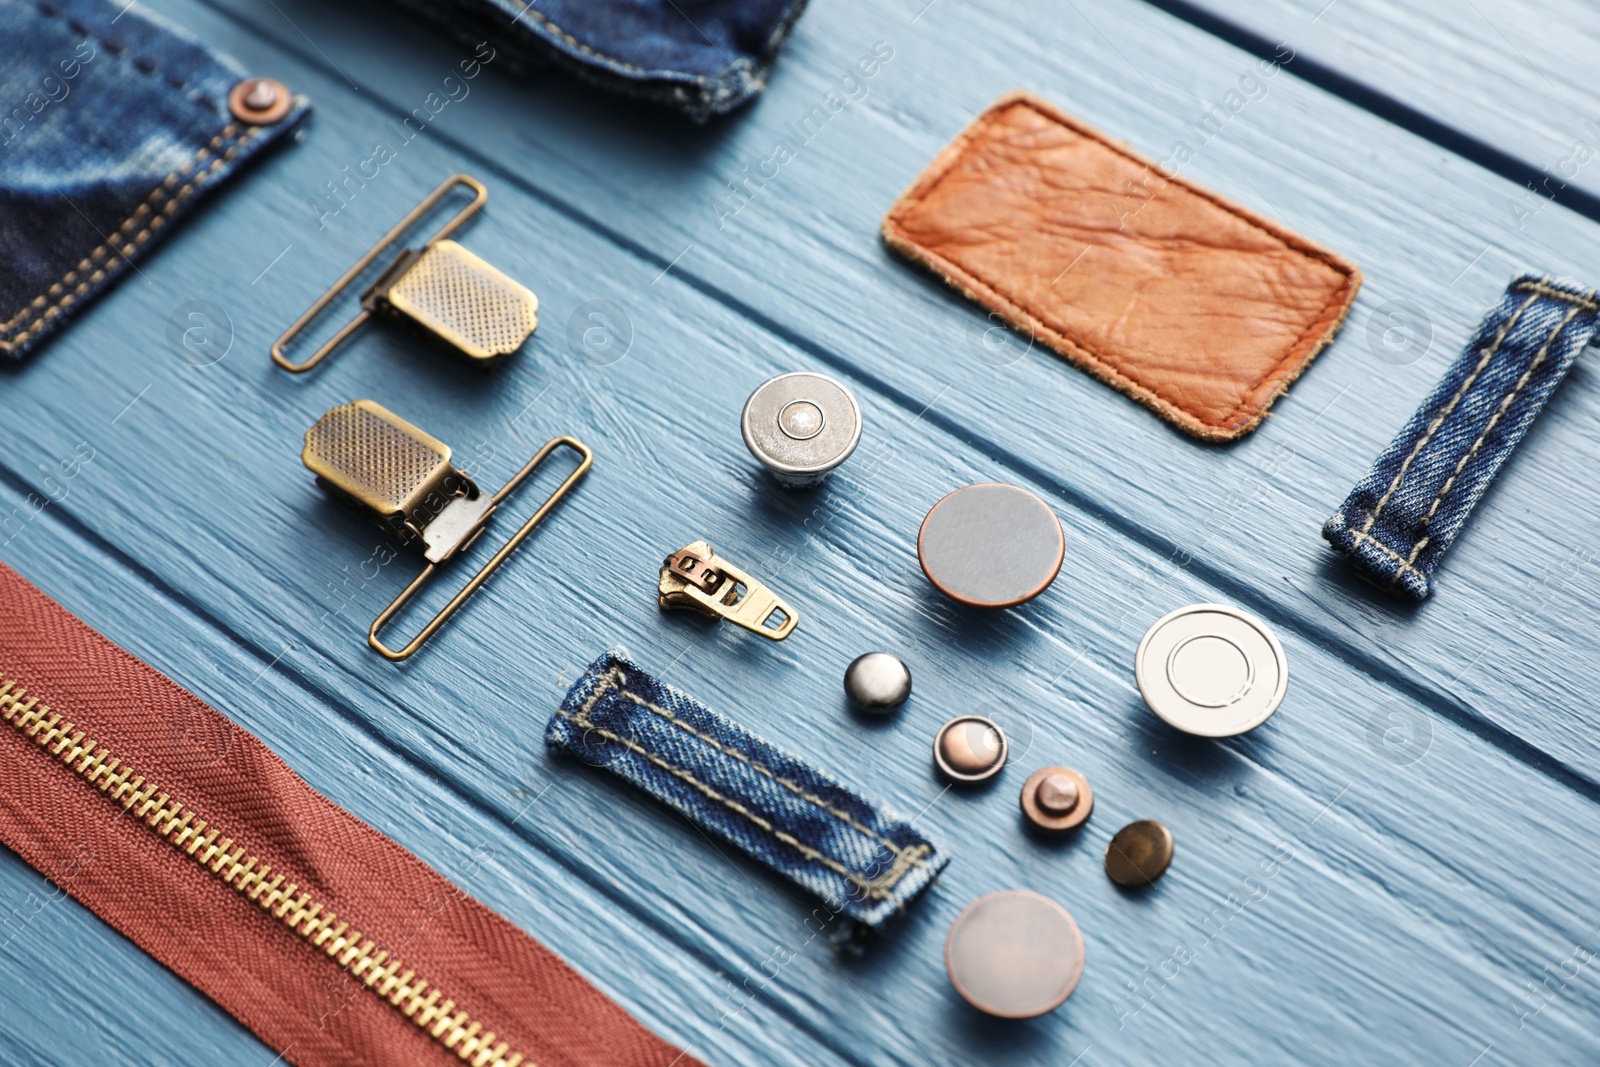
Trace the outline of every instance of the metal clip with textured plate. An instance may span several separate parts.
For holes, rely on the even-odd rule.
[[[713,617],[726,619],[746,629],[773,640],[782,640],[792,632],[798,623],[798,614],[795,609],[745,572],[717,555],[708,543],[702,540],[693,543],[667,557],[660,571],[658,602],[663,609],[683,608]],[[771,624],[774,618],[780,619],[776,625]]]
[[[368,645],[391,661],[410,657],[506,559],[592,466],[593,454],[585,444],[567,435],[549,441],[494,495],[485,495],[467,474],[453,466],[451,448],[369,399],[333,407],[306,432],[302,462],[325,484],[400,532],[407,539],[420,539],[428,565],[370,625]],[[522,484],[559,445],[579,453],[581,463],[412,640],[398,651],[380,642],[378,633],[441,565],[475,542],[502,501]]]
[[[312,369],[375,314],[398,319],[480,364],[489,365],[520,348],[537,326],[538,299],[531,291],[447,237],[483,206],[488,193],[480,181],[459,173],[441,183],[326,291],[271,347],[272,359],[284,369],[297,373]],[[447,194],[460,185],[472,190],[474,198],[429,238],[420,250],[405,248],[360,296],[361,310],[308,358],[297,364],[286,357],[286,347],[410,228]]]

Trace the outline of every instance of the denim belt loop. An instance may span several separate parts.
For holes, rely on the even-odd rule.
[[[1600,325],[1600,306],[1595,291],[1530,273],[1514,280],[1448,372],[1327,523],[1322,536],[1351,559],[1360,575],[1380,587],[1418,602],[1430,595],[1432,574],[1480,497]]]
[[[905,821],[874,805],[819,770],[769,744],[680,691],[662,683],[614,650],[599,657],[573,686],[547,726],[547,745],[609,770],[682,813],[703,830],[734,845],[763,864],[823,898],[833,911],[868,927],[878,927],[927,887],[948,862],[948,855]]]

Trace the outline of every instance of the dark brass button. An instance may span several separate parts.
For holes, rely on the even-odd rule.
[[[1125,826],[1114,835],[1106,851],[1105,866],[1108,876],[1115,882],[1123,886],[1134,887],[1146,885],[1161,877],[1170,865],[1174,854],[1174,840],[1167,827],[1155,820],[1141,820]]]
[[[980,782],[996,776],[1005,764],[1008,753],[1008,744],[1003,731],[991,720],[978,716],[960,716],[945,723],[937,733],[933,748],[936,764],[947,777],[958,782]]]
[[[270,125],[281,121],[289,112],[293,103],[292,93],[282,82],[269,78],[247,78],[234,86],[228,97],[230,111],[238,121],[259,126]]]
[[[1027,490],[999,483],[982,483],[956,490],[937,501],[927,514],[918,534],[918,553],[922,569],[933,585],[948,597],[973,607],[1002,608],[1018,605],[1042,593],[1055,580],[1064,559],[1065,538],[1059,521],[1046,502]]]
[[[1077,771],[1062,767],[1045,767],[1031,775],[1022,788],[1020,801],[1023,812],[1034,825],[1046,830],[1058,831],[1076,828],[1090,817],[1094,801],[1093,792],[1087,780]]]
[[[1067,910],[1043,895],[1026,890],[1007,890],[980,897],[960,913],[951,926],[944,949],[947,971],[955,990],[977,1009],[999,1018],[1029,1018],[1054,1010],[1072,994],[1083,973],[1085,950],[1080,928]]]
[[[870,652],[855,659],[847,669],[844,680],[846,693],[854,703],[863,708],[874,711],[886,711],[901,705],[910,696],[912,681],[910,671],[900,659],[886,652]]]

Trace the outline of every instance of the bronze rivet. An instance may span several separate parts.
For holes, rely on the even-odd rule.
[[[1075,828],[1087,820],[1092,812],[1094,798],[1092,788],[1082,774],[1066,767],[1045,767],[1031,775],[1024,784],[1021,793],[1021,808],[1030,822],[1042,829],[1056,831]]]
[[[271,125],[280,121],[288,114],[293,105],[292,93],[282,82],[269,78],[248,78],[235,85],[230,92],[228,100],[230,111],[238,121],[257,126]]]
[[[991,720],[978,716],[961,716],[944,723],[936,736],[933,748],[936,764],[946,776],[958,782],[980,782],[993,777],[1004,767],[1008,753],[1008,744],[1003,731]]]
[[[1105,859],[1105,866],[1108,876],[1115,882],[1123,886],[1134,887],[1146,885],[1161,877],[1170,865],[1174,854],[1174,841],[1169,829],[1157,820],[1141,820],[1125,826],[1114,835],[1108,847]]]
[[[1082,976],[1085,952],[1081,931],[1072,916],[1062,906],[1036,892],[1008,889],[981,897],[961,912],[950,927],[945,949],[946,968],[955,990],[977,1009],[999,1018],[1030,1018],[1053,1010],[1070,996]]]

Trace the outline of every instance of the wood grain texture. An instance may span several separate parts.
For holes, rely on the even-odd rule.
[[[317,786],[556,949],[659,1032],[715,1064],[1473,1063],[1587,1064],[1600,1053],[1587,970],[1546,999],[1528,991],[1594,941],[1600,851],[1593,730],[1600,679],[1587,529],[1600,499],[1570,472],[1594,467],[1595,378],[1580,364],[1453,552],[1434,602],[1408,614],[1357,585],[1329,560],[1315,530],[1436,378],[1518,261],[1600,277],[1600,231],[1555,207],[1518,232],[1488,217],[1509,184],[1282,74],[1195,157],[1191,175],[1353,256],[1369,276],[1353,322],[1255,437],[1227,450],[1199,446],[1040,351],[1004,367],[983,358],[983,318],[882,251],[876,217],[951,134],[999,92],[1022,83],[1156,156],[1256,61],[1173,17],[1132,2],[1044,17],[1030,8],[814,3],[762,102],[727,124],[697,130],[553,77],[518,84],[490,69],[320,228],[311,202],[434,88],[466,51],[378,8],[160,3],[220,49],[313,95],[320,109],[308,139],[247,177],[30,365],[8,377],[0,497],[7,512],[82,440],[97,456],[0,554],[86,619],[250,728]],[[898,928],[858,958],[837,954],[800,894],[600,773],[545,755],[541,727],[577,669],[613,642],[719,710],[921,821],[956,854],[949,872]],[[411,574],[409,556],[362,576],[381,534],[318,491],[298,460],[300,435],[325,408],[368,395],[441,437],[491,487],[550,435],[573,432],[597,449],[595,472],[424,653],[396,668],[364,649],[365,624]],[[520,358],[486,377],[379,326],[311,377],[288,378],[267,361],[269,340],[411,202],[458,168],[489,180],[490,207],[461,240],[540,294],[542,326]],[[6,935],[0,1061],[90,1063],[102,1046],[128,1062],[269,1062],[277,1055],[67,900]],[[1190,740],[1155,725],[1132,686],[1131,652],[1146,624],[1172,607],[1201,599],[1239,603],[1272,621],[1294,672],[1286,707],[1257,734],[1221,743]],[[932,594],[915,563],[915,526],[946,490],[985,478],[1015,481],[1050,499],[1068,532],[1068,567],[1041,600],[1002,615],[964,612]],[[1073,910],[1089,942],[1085,982],[1057,1014],[1020,1026],[983,1020],[948,989],[940,953],[947,923],[973,896],[1009,885],[1043,890]],[[821,490],[783,491],[755,470],[735,429],[742,399],[767,375],[806,367],[840,374],[859,392],[867,426],[861,451]],[[801,606],[801,628],[780,646],[654,606],[654,573],[663,554],[701,535]],[[939,721],[972,709],[1009,721],[1017,764],[989,791],[945,792],[926,749]],[[1023,833],[1014,795],[1027,769],[1059,759],[1089,775],[1099,810],[1074,841],[1050,846]],[[720,196],[879,39],[895,57],[735,214]],[[1137,817],[1163,818],[1179,840],[1172,874],[1146,895],[1115,890],[1098,867],[1111,832]],[[838,682],[849,659],[873,646],[899,652],[917,677],[913,701],[888,723],[845,710]],[[227,359],[197,369],[166,347],[168,314],[197,297],[227,308],[237,334]],[[1398,297],[1423,305],[1436,334],[1425,358],[1396,369],[1367,344],[1367,317]],[[598,367],[567,346],[567,318],[597,297],[624,307],[636,337],[622,361]],[[1429,725],[1425,756],[1397,767],[1374,738],[1392,709]],[[0,858],[0,915],[49,889],[9,854]]]
[[[1555,196],[1580,207],[1591,220],[1600,215],[1600,110],[1582,72],[1600,39],[1600,10],[1575,0],[1535,3],[1519,0],[1491,4],[1468,0],[1450,0],[1422,5],[1387,4],[1377,0],[1249,0],[1234,4],[1210,0],[1153,0],[1156,4],[1204,25],[1209,15],[1268,46],[1281,41],[1320,70],[1306,74],[1331,83],[1389,117],[1423,128],[1463,153],[1482,157],[1490,165],[1520,172],[1512,190],[1495,215],[1513,226],[1542,208],[1541,198]]]

